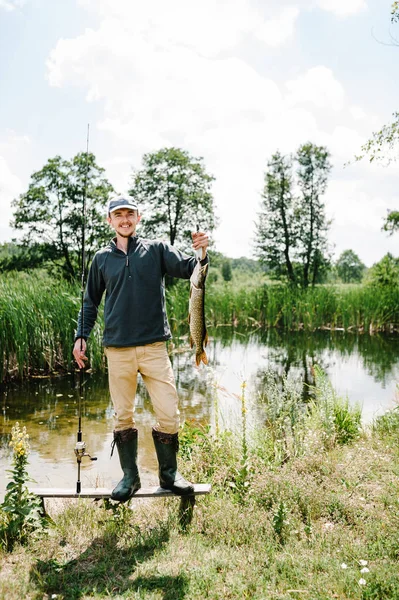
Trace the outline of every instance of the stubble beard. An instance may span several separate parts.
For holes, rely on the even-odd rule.
[[[118,230],[117,233],[119,236],[126,239],[127,238],[129,238],[135,235],[135,230],[133,229],[134,230],[130,233],[125,233]]]

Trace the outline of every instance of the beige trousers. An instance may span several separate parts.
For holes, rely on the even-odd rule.
[[[166,346],[166,342],[157,342],[143,346],[127,347],[105,347],[105,353],[108,363],[108,373],[110,393],[116,415],[115,431],[135,427],[134,410],[137,385],[137,374],[140,373],[150,396],[157,420],[156,430],[171,434],[177,433],[179,426],[179,420],[178,399],[173,372]]]

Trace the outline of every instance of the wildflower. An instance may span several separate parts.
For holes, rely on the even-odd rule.
[[[367,582],[366,581],[364,578],[361,578],[358,582],[358,584],[362,586],[362,585],[366,585]]]
[[[16,542],[25,543],[34,531],[46,527],[46,520],[41,513],[40,501],[37,496],[29,491],[27,484],[29,477],[27,472],[28,456],[30,448],[26,428],[20,428],[19,423],[15,423],[11,431],[11,440],[10,445],[13,451],[13,469],[9,471],[12,480],[8,487],[3,502],[0,507],[0,512],[6,516],[0,526],[2,539],[1,544],[5,543],[6,549],[11,550]]]
[[[348,567],[346,563],[342,563],[341,566],[342,569],[347,569]]]
[[[21,458],[28,455],[30,448],[29,441],[29,437],[26,431],[26,427],[23,427],[21,431],[18,421],[11,431],[11,440],[9,444],[13,449],[15,459]]]
[[[359,564],[364,567],[365,566],[367,566],[368,562],[369,561],[363,560],[359,560]]]
[[[370,572],[369,568],[365,567],[364,567],[359,571],[362,573],[366,573]]]

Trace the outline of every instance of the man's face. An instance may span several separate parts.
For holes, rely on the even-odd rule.
[[[137,224],[140,220],[141,216],[139,215],[137,210],[125,208],[114,210],[107,219],[111,226],[120,237],[126,238],[131,236],[135,234]]]

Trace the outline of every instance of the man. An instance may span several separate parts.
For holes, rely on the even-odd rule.
[[[117,235],[109,245],[96,253],[90,269],[84,298],[82,327],[82,310],[79,314],[73,354],[79,367],[83,369],[86,359],[86,343],[97,317],[98,308],[105,290],[103,345],[108,364],[109,388],[116,416],[113,446],[117,447],[124,476],[112,492],[111,498],[125,503],[141,486],[137,463],[138,434],[134,418],[134,402],[137,384],[137,373],[140,373],[149,393],[157,419],[152,434],[158,460],[160,486],[179,495],[193,494],[194,487],[182,477],[177,469],[178,434],[179,422],[178,398],[173,373],[166,346],[166,342],[171,336],[165,308],[164,274],[189,280],[196,263],[196,258],[185,256],[167,243],[142,239],[136,236],[136,227],[141,218],[136,201],[131,196],[121,196],[111,200],[108,205],[108,222]],[[201,265],[207,263],[208,237],[204,232],[192,233],[193,249],[202,251]]]

